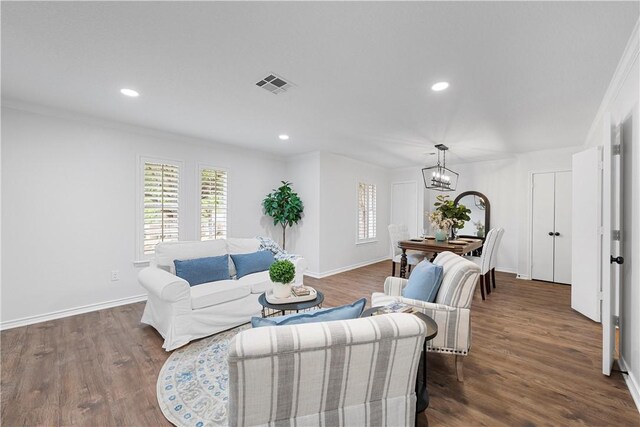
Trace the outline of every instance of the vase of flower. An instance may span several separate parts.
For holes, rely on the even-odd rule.
[[[269,275],[271,280],[274,284],[273,293],[274,297],[279,298],[286,298],[291,296],[292,284],[295,277],[295,266],[290,260],[280,260],[274,262],[269,269]]]
[[[447,240],[449,234],[449,230],[447,229],[436,229],[434,234],[435,238],[436,241],[443,242]]]
[[[440,210],[436,210],[428,214],[428,218],[434,231],[436,241],[446,241],[449,235],[449,231],[454,224],[453,220],[449,218],[445,218]]]

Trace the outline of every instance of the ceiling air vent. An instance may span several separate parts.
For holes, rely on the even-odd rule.
[[[256,83],[256,85],[274,94],[278,94],[287,90],[292,87],[291,83],[276,75],[272,73],[263,79]]]

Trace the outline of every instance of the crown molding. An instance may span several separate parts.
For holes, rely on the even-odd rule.
[[[596,131],[599,130],[598,125],[604,114],[609,109],[611,104],[617,97],[621,90],[635,63],[638,59],[640,51],[640,36],[639,32],[640,26],[640,18],[636,23],[618,64],[609,85],[594,119],[584,141],[583,145],[587,145]]]

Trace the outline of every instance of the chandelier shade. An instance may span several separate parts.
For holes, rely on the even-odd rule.
[[[449,148],[442,144],[439,144],[435,146],[438,150],[438,160],[436,165],[423,168],[422,172],[425,188],[428,189],[445,192],[446,191],[454,191],[456,190],[459,174],[446,167],[446,152]]]

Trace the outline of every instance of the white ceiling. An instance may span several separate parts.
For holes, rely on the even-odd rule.
[[[2,2],[2,98],[51,106],[156,129],[287,155],[323,149],[388,167],[425,163],[434,143],[447,143],[456,162],[479,160],[526,151],[582,144],[639,14],[638,2],[578,2],[368,3],[270,2],[242,3],[164,2]],[[297,87],[276,96],[254,85],[271,71],[290,79]],[[428,88],[440,79],[451,82],[450,89],[436,94]],[[142,95],[135,100],[118,94],[121,87],[136,88]],[[280,132],[291,135],[290,141],[279,141]]]

